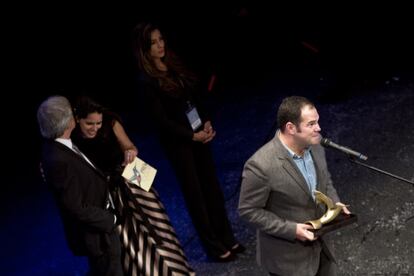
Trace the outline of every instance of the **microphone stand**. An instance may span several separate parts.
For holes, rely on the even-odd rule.
[[[378,172],[392,177],[397,179],[408,183],[414,185],[414,182],[399,176],[393,174],[377,168],[366,164],[359,161],[354,158],[355,157],[349,156],[349,160],[354,163],[358,164],[365,167]]]

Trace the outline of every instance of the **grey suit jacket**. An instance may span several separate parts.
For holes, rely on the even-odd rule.
[[[296,224],[318,218],[325,212],[322,205],[316,205],[304,178],[286,149],[276,135],[273,139],[258,150],[246,163],[243,170],[239,206],[239,213],[241,217],[257,228],[257,260],[260,266],[270,272],[282,275],[315,275],[318,269],[321,250],[325,252],[329,258],[333,258],[327,245],[321,238],[313,242],[302,242],[296,239]],[[314,162],[317,175],[317,185],[316,189],[327,195],[335,202],[339,201],[338,197],[327,168],[324,150],[320,145],[311,146],[311,152]]]

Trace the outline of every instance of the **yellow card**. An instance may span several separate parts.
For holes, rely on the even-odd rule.
[[[138,186],[146,191],[149,191],[151,187],[156,174],[157,170],[139,158],[135,157],[134,161],[126,166],[122,174],[123,177],[129,182],[134,184]]]

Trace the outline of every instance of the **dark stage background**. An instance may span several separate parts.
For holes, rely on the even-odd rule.
[[[2,245],[0,266],[6,275],[83,275],[87,268],[84,258],[74,258],[66,247],[56,209],[38,174],[38,153],[41,141],[36,122],[36,108],[48,95],[61,94],[73,99],[78,94],[87,93],[124,116],[126,131],[139,148],[140,156],[159,169],[155,185],[159,192],[191,263],[200,275],[265,275],[254,263],[254,231],[238,219],[236,211],[240,173],[244,162],[264,141],[273,135],[275,108],[284,96],[296,94],[307,96],[315,102],[321,115],[323,134],[360,151],[366,150],[372,164],[413,180],[414,103],[413,90],[413,67],[412,16],[409,9],[396,2],[372,6],[353,3],[335,7],[315,5],[264,3],[253,1],[242,1],[237,3],[208,2],[188,4],[164,3],[144,4],[137,2],[133,4],[75,4],[71,3],[23,4],[10,8],[11,16],[6,27],[6,85],[3,93],[4,143],[7,147],[2,185],[1,233]],[[169,45],[199,74],[206,84],[213,74],[217,78],[209,102],[219,134],[212,145],[232,224],[239,239],[248,246],[248,251],[234,263],[225,265],[208,263],[195,235],[172,171],[160,149],[142,103],[135,62],[130,47],[130,34],[134,25],[143,20],[157,21],[163,29]],[[349,165],[340,153],[327,153],[338,189],[361,218],[359,224],[334,236],[342,275],[409,275],[414,274],[413,245],[413,186],[373,174],[362,168]],[[380,235],[384,244],[377,252],[374,235]]]

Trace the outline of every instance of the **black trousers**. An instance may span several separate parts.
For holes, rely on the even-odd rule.
[[[90,271],[89,269],[88,276],[123,276],[123,273],[121,261],[121,247],[119,235],[114,231],[107,236],[109,245],[106,252],[99,256],[88,256],[89,267]]]
[[[181,187],[188,210],[195,228],[204,247],[209,255],[215,257],[222,255],[238,242],[235,239],[226,213],[224,197],[217,177],[213,158],[209,146],[201,143],[194,142],[190,144],[184,144],[163,146],[174,170]]]

